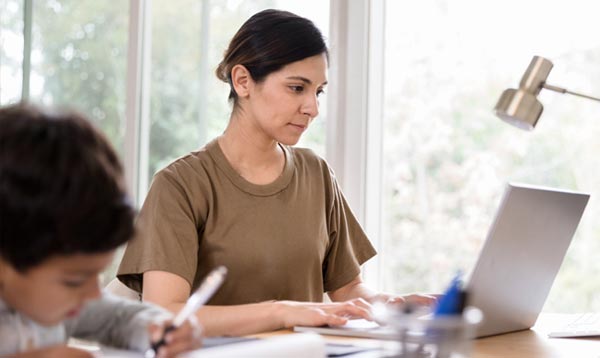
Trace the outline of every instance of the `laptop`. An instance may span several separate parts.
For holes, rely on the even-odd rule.
[[[468,304],[483,310],[484,320],[477,330],[476,337],[481,337],[527,329],[533,326],[542,308],[589,199],[589,194],[521,184],[508,183],[483,247],[466,286],[469,292]],[[324,334],[383,339],[391,339],[395,337],[388,327],[363,326],[351,323],[346,327],[295,327],[294,330],[304,332],[310,331]]]
[[[586,194],[556,189],[509,183],[506,189],[496,216],[466,287],[469,293],[468,304],[483,310],[484,320],[477,330],[477,337],[481,337],[527,329],[533,326],[542,308],[565,256],[590,196]]]

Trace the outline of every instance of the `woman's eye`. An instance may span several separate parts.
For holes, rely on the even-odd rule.
[[[290,86],[290,89],[294,92],[299,93],[303,91],[304,90],[303,86]]]
[[[325,93],[323,89],[321,89],[317,91],[317,97]]]

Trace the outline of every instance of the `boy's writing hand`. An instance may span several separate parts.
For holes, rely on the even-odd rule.
[[[90,352],[66,346],[67,345],[58,345],[40,349],[32,350],[25,352],[21,353],[11,357],[20,358],[85,358],[93,358],[93,356]]]
[[[160,358],[174,357],[181,353],[195,349],[200,348],[202,344],[203,331],[195,316],[193,314],[185,323],[178,328],[170,331],[165,336],[165,340],[166,344],[160,347],[156,356]],[[150,335],[152,343],[160,341],[163,336],[164,330],[171,325],[171,321],[170,320],[155,324],[153,324],[149,327],[150,331]]]

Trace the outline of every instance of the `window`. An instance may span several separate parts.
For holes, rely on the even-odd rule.
[[[21,98],[22,86],[23,45],[23,1],[15,0],[2,0],[2,10],[0,13],[0,105],[3,105],[16,102]]]
[[[593,193],[591,199],[544,310],[564,312],[600,310],[595,279],[600,273],[600,265],[595,255],[600,249],[599,199],[594,194],[600,193],[599,158],[600,145],[597,140],[600,130],[598,103],[544,90],[539,97],[546,109],[533,133],[520,131],[499,120],[492,110],[503,89],[516,86],[534,54],[551,59],[555,63],[547,83],[596,96],[600,95],[600,25],[595,14],[600,13],[600,6],[594,1],[577,0],[567,3],[560,1],[508,1],[485,2],[473,0],[427,0],[416,2],[386,1],[384,111],[382,147],[382,244],[383,288],[389,291],[441,291],[457,270],[470,272],[493,217],[506,182],[513,181],[558,187]]]
[[[94,123],[102,129],[121,154],[123,154],[124,124],[124,108],[126,77],[126,57],[128,22],[128,4],[124,2],[111,3],[107,2],[93,2],[45,0],[33,1],[30,99],[35,102],[58,106],[73,106],[88,115]]]

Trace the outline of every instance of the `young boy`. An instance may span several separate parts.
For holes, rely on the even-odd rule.
[[[134,232],[134,209],[126,193],[122,167],[115,152],[107,141],[85,118],[73,113],[49,113],[27,104],[0,108],[0,356],[21,357],[92,357],[88,352],[69,347],[65,344],[69,337],[96,340],[103,344],[142,351],[148,349],[151,340],[158,341],[171,315],[158,307],[117,298],[100,291],[98,275],[111,263],[116,248],[129,240]],[[178,329],[166,335],[167,344],[159,350],[159,356],[171,356],[200,346],[201,334],[197,323],[188,321]]]

